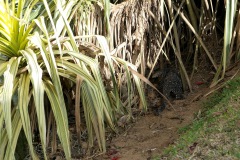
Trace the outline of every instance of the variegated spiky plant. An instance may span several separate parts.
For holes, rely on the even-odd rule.
[[[46,122],[48,118],[46,114],[50,109],[53,114],[53,119],[56,123],[56,130],[67,159],[71,159],[71,153],[67,111],[63,92],[62,81],[65,80],[76,84],[76,109],[75,119],[80,121],[80,115],[79,106],[81,97],[81,104],[84,111],[88,134],[88,140],[91,147],[95,136],[98,140],[99,148],[105,152],[105,132],[106,122],[110,127],[114,129],[114,124],[115,114],[124,110],[118,92],[118,86],[113,65],[122,65],[128,74],[129,89],[128,96],[132,97],[130,90],[132,82],[129,69],[137,71],[135,67],[129,63],[110,54],[107,40],[102,36],[81,36],[75,37],[69,24],[75,13],[83,3],[76,0],[66,1],[49,1],[45,0],[41,1],[36,0],[28,1],[25,0],[17,1],[0,0],[0,72],[2,83],[0,87],[1,92],[0,96],[1,100],[0,107],[0,159],[14,159],[14,154],[20,131],[23,129],[26,137],[31,155],[33,159],[38,159],[33,146],[33,121],[37,121],[37,127],[39,132],[44,159],[47,159],[47,134],[51,129]],[[89,56],[81,53],[81,47],[75,42],[85,38],[95,38],[98,44],[99,52],[93,56]],[[105,58],[104,65],[108,66],[113,84],[114,89],[107,92],[103,82],[100,68],[99,57]],[[144,96],[139,77],[133,74],[142,102],[143,106],[146,107]],[[101,1],[107,9],[108,1]],[[46,99],[50,102],[50,106],[47,106]],[[36,120],[34,117],[36,111]]]

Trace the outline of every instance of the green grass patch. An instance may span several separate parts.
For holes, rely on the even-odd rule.
[[[216,159],[220,158],[227,159],[236,159],[240,158],[240,93],[240,77],[227,83],[225,87],[220,91],[212,96],[208,98],[208,100],[203,103],[203,110],[201,116],[194,120],[192,124],[185,127],[179,129],[180,137],[175,143],[164,150],[162,156],[153,158],[153,160],[162,159],[186,159],[190,158],[211,159]]]

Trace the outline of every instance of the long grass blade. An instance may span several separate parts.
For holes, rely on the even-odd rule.
[[[19,63],[21,59],[22,58],[18,58],[15,57],[11,58],[9,62],[6,70],[4,73],[4,80],[2,96],[2,101],[3,113],[6,126],[7,133],[10,146],[11,146],[12,142],[12,130],[11,113],[11,102],[13,93],[14,81],[17,71]]]
[[[3,109],[1,103],[0,104],[0,129],[1,127],[0,134],[0,159],[3,159],[5,151],[6,143],[7,145],[7,139],[8,141],[6,129],[2,129],[4,124],[4,120]],[[2,100],[2,91],[3,89],[4,88],[0,87],[0,94],[1,92],[0,96],[0,100]]]
[[[31,95],[29,92],[30,81],[30,77],[28,73],[25,73],[21,75],[19,89],[19,100],[18,104],[19,110],[21,116],[21,120],[23,125],[23,127],[26,137],[32,158],[37,160],[39,159],[35,153],[34,150],[32,140],[32,136],[30,123],[30,119],[29,115],[28,110],[29,101],[31,97]]]
[[[22,50],[22,53],[23,55],[26,59],[29,67],[28,69],[30,76],[31,82],[33,86],[33,95],[35,103],[37,116],[38,120],[38,125],[40,134],[41,144],[42,142],[42,147],[44,154],[45,159],[47,159],[46,152],[46,123],[44,105],[44,90],[42,82],[42,72],[43,72],[38,63],[36,55],[32,50],[28,49],[29,50]]]
[[[222,62],[223,68],[222,79],[225,73],[226,69],[230,62],[230,55],[231,57],[230,50],[231,42],[233,31],[234,19],[236,11],[237,1],[238,0],[234,0],[230,1],[226,1],[226,16],[225,20],[224,37],[223,54]]]
[[[104,152],[106,151],[105,140],[105,132],[104,121],[103,116],[104,118],[103,109],[103,103],[101,97],[98,96],[100,95],[98,91],[99,90],[94,90],[93,88],[89,87],[91,85],[88,85],[86,81],[83,81],[82,86],[82,93],[81,95],[83,103],[84,111],[86,118],[87,126],[89,131],[93,131],[91,130],[94,129],[97,140],[98,138],[98,143],[100,150],[102,150]],[[90,146],[93,146],[93,133],[89,132],[88,137],[89,135],[90,140],[89,142]]]
[[[57,66],[56,61],[54,55],[54,51],[53,53],[52,46],[50,40],[49,34],[46,27],[45,22],[43,17],[40,17],[40,20],[36,22],[39,28],[43,31],[45,36],[46,36],[47,40],[47,44],[48,52],[46,53],[46,52],[44,53],[50,55],[48,57],[48,61],[50,68],[50,72],[52,81],[56,90],[58,97],[58,98],[60,102],[62,114],[65,118],[63,118],[67,121],[68,121],[67,117],[67,113],[65,103],[60,80],[59,75],[57,71]],[[71,159],[71,155],[70,144],[64,147],[67,147],[67,151],[65,150],[66,157],[67,159]],[[59,44],[58,47],[61,56],[61,48]],[[58,37],[55,37],[57,41],[58,43],[59,41]],[[45,4],[45,7],[47,7],[47,4]],[[46,3],[45,0],[44,3]],[[49,18],[52,19],[52,17]],[[51,24],[54,25],[53,23]],[[52,27],[55,28],[54,26]],[[68,122],[67,123],[68,125]]]
[[[20,114],[18,110],[14,110],[16,111],[12,112],[13,116],[12,127],[13,132],[12,143],[11,145],[7,145],[6,152],[4,153],[5,155],[4,160],[16,159],[13,157],[15,157],[14,155],[18,139],[20,132],[22,128],[22,124]]]
[[[57,127],[57,132],[64,150],[65,153],[67,157],[65,158],[70,160],[70,156],[68,156],[72,154],[69,151],[70,142],[69,141],[69,135],[68,122],[65,118],[65,114],[67,114],[63,112],[66,110],[62,110],[61,102],[58,98],[58,96],[55,88],[52,83],[48,80],[45,80],[44,83],[44,88],[48,97],[49,101],[50,101],[52,110],[55,118],[56,119]]]

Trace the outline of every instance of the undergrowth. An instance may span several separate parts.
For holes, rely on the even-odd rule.
[[[203,108],[201,114],[197,116],[193,123],[185,127],[179,129],[180,138],[172,145],[165,149],[161,157],[152,158],[152,160],[167,159],[233,159],[240,159],[240,77],[239,77],[227,83],[223,89],[217,93],[207,99],[203,104]]]

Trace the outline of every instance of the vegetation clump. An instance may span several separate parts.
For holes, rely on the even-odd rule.
[[[180,137],[176,142],[165,149],[161,157],[156,157],[153,159],[162,159],[166,158],[171,159],[186,159],[190,158],[209,159],[219,159],[220,157],[223,159],[239,159],[239,153],[240,149],[239,144],[240,139],[239,135],[240,131],[239,127],[240,123],[240,118],[239,116],[240,112],[240,108],[239,104],[240,100],[240,79],[239,77],[227,83],[225,87],[220,92],[216,93],[205,101],[203,105],[203,110],[201,114],[196,117],[193,123],[183,128],[179,129]]]
[[[117,132],[117,122],[123,119],[129,121],[133,116],[133,110],[140,112],[147,110],[147,103],[145,97],[144,82],[154,88],[153,84],[149,80],[155,69],[163,69],[165,64],[171,64],[181,74],[177,83],[183,83],[179,90],[192,92],[193,88],[191,81],[193,76],[202,66],[211,70],[214,76],[211,80],[210,87],[214,87],[223,80],[229,68],[239,61],[240,49],[240,32],[239,17],[235,15],[239,9],[239,4],[238,0],[222,1],[201,1],[185,0],[181,1],[143,0],[139,1],[133,0],[99,0],[95,1],[89,0],[82,1],[74,0],[0,0],[0,159],[13,159],[18,155],[14,153],[22,142],[18,138],[24,137],[29,149],[29,153],[32,159],[43,159],[56,158],[57,153],[64,152],[64,159],[70,159],[74,157],[81,158],[87,153],[92,154],[94,149],[98,152],[106,152],[106,130]],[[77,141],[82,153],[73,154],[73,145]],[[234,118],[234,110],[225,108],[227,113],[232,113]],[[218,13],[226,9],[223,15]],[[214,104],[223,99],[214,100]],[[218,118],[213,116],[212,122]],[[210,38],[214,43],[208,43]],[[198,125],[204,125],[204,121]],[[207,112],[211,112],[211,108]]]

